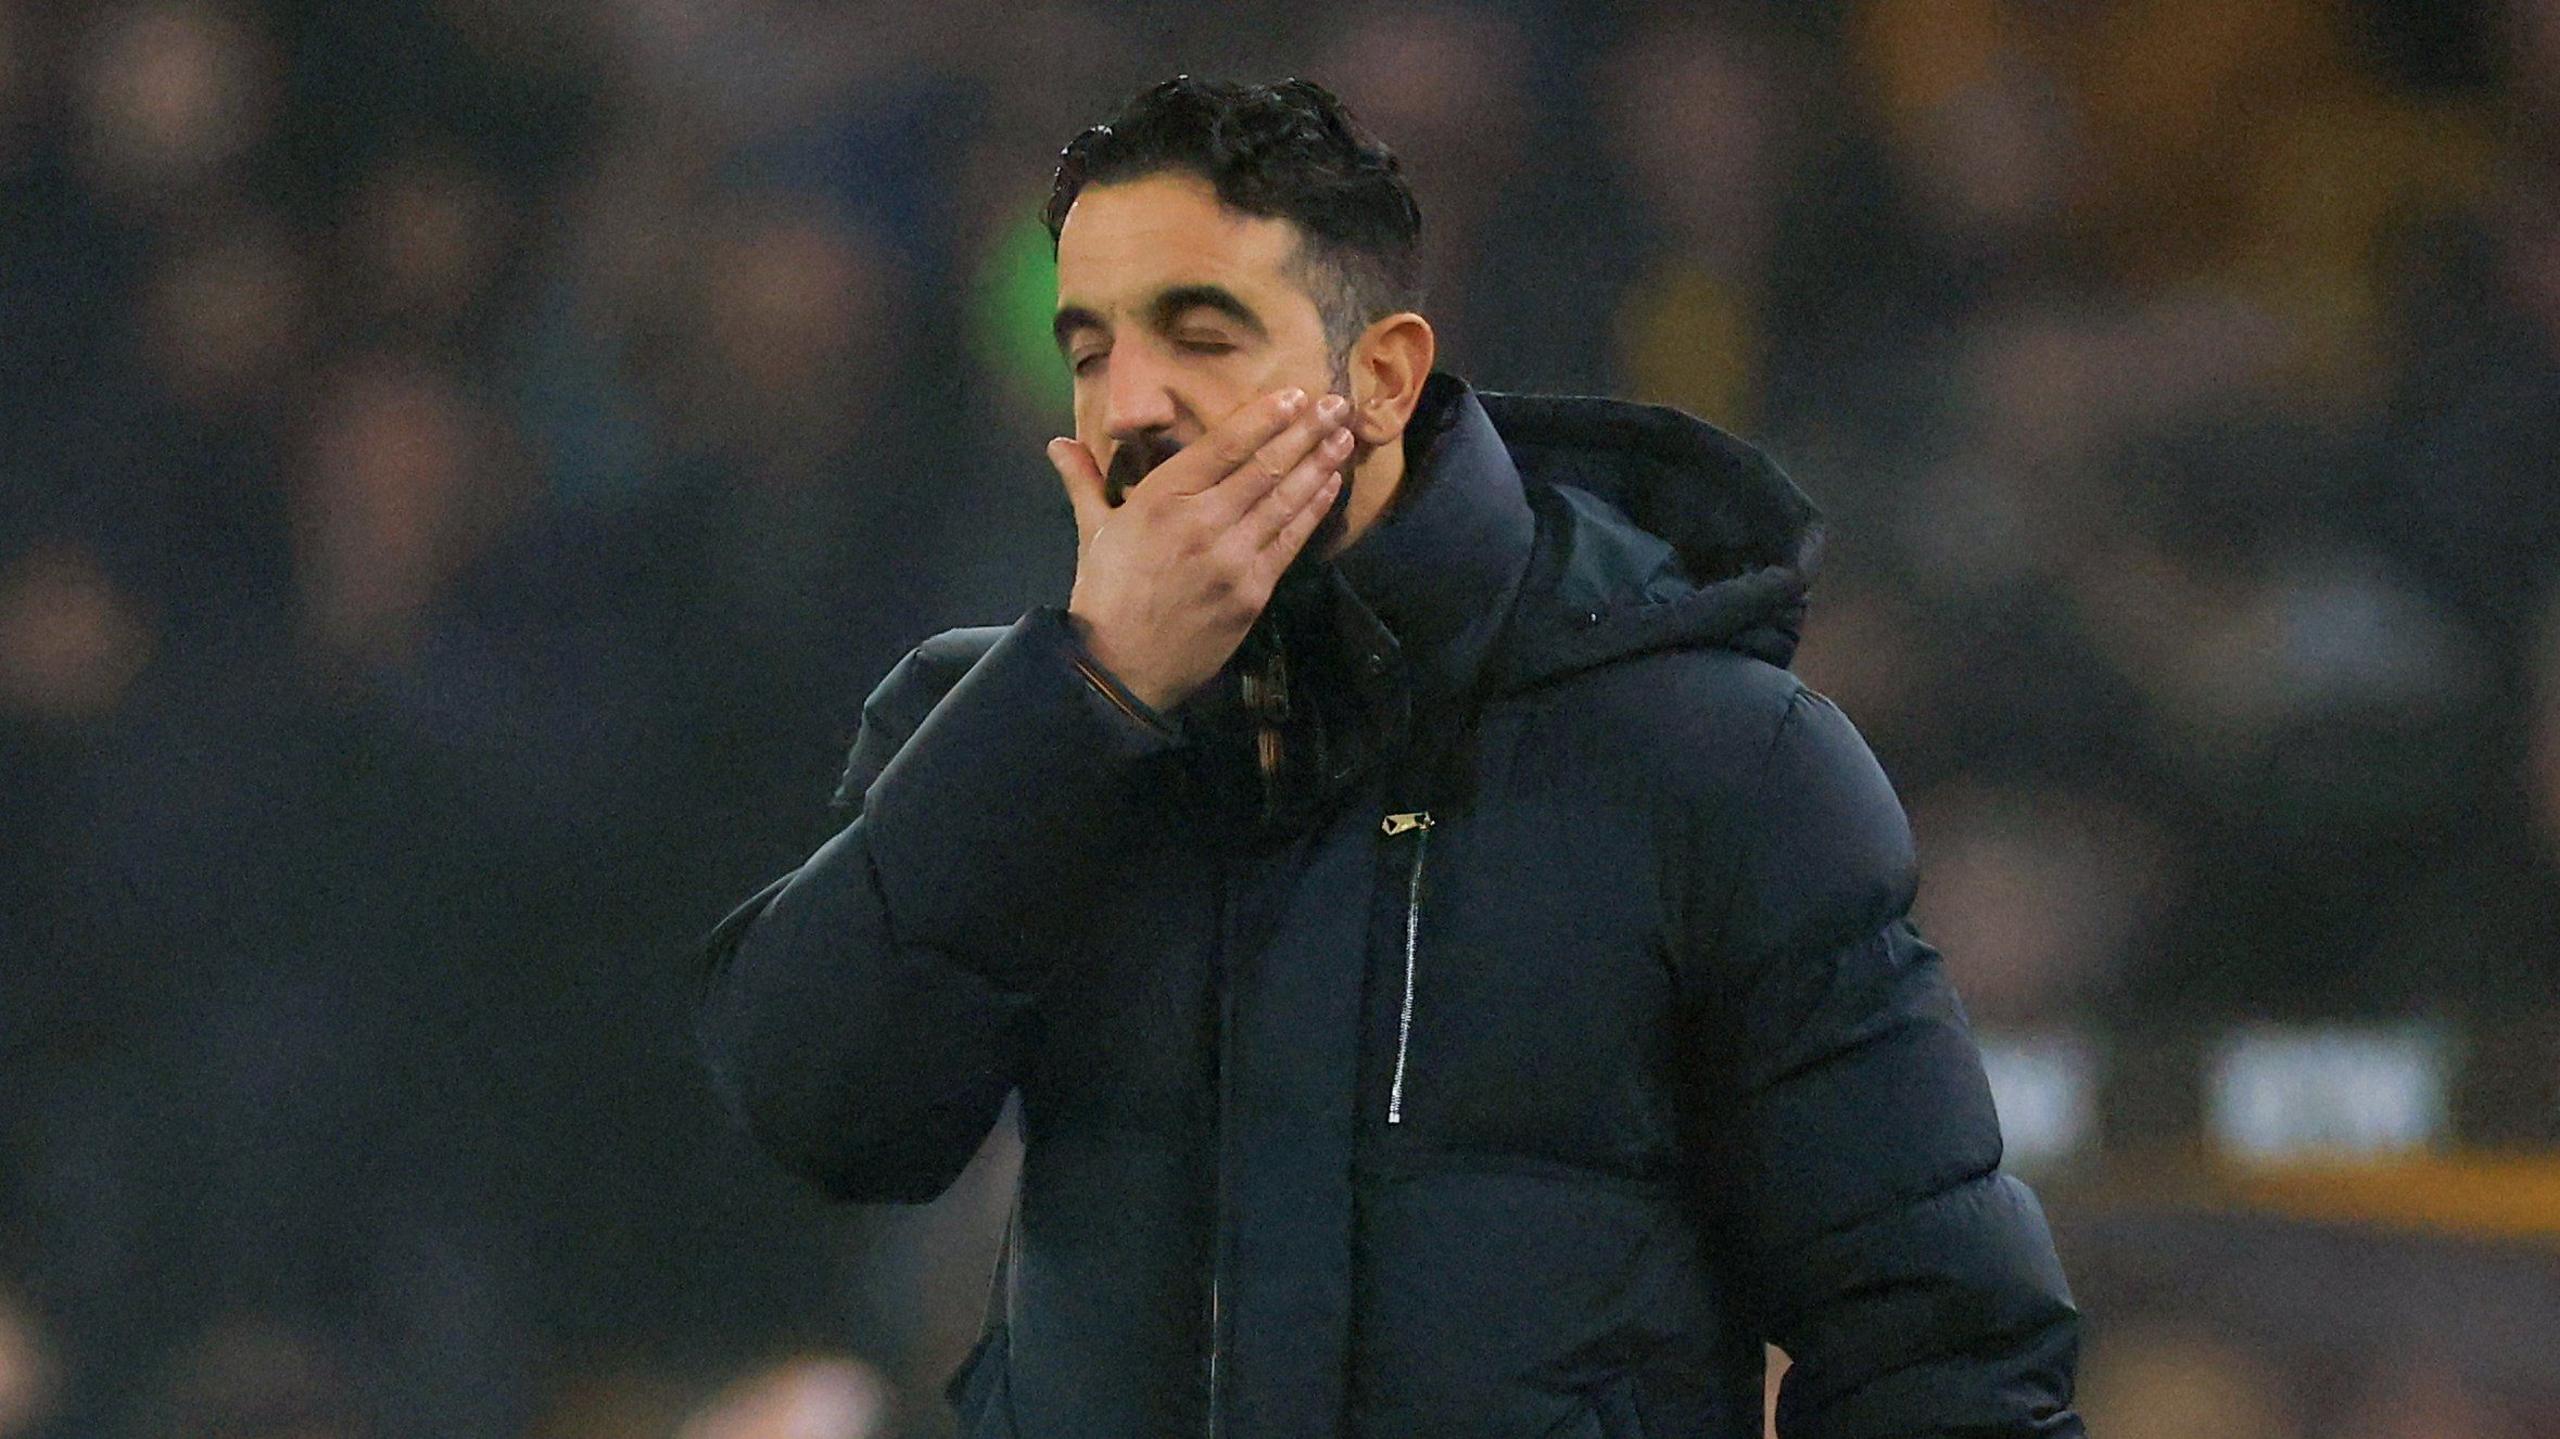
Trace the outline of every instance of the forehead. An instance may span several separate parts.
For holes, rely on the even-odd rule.
[[[1281,288],[1296,290],[1287,273],[1299,250],[1296,228],[1284,219],[1240,214],[1221,205],[1210,182],[1195,176],[1171,173],[1087,188],[1078,195],[1060,231],[1057,251],[1060,301],[1104,310],[1140,302],[1156,291],[1176,285],[1219,284],[1257,299]]]

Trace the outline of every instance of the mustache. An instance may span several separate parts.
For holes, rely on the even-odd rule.
[[[1107,503],[1115,508],[1122,503],[1127,491],[1138,484],[1145,476],[1181,450],[1182,445],[1165,435],[1147,434],[1123,443],[1115,450],[1105,475]]]

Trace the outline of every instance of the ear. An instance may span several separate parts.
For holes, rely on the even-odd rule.
[[[1354,344],[1350,363],[1353,412],[1349,427],[1364,451],[1399,443],[1436,360],[1436,336],[1423,316],[1409,311],[1387,316],[1373,322]]]

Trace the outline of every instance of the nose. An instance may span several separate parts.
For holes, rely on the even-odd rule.
[[[1115,444],[1126,443],[1143,435],[1171,430],[1177,422],[1179,409],[1172,392],[1172,371],[1152,352],[1153,345],[1124,343],[1116,346],[1107,364],[1104,429]]]

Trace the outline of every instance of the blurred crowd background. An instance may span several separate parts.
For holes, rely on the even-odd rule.
[[[1769,446],[1832,517],[1802,668],[1864,727],[1912,809],[1925,864],[1923,903],[2034,1149],[2092,1325],[2087,1410],[2107,1438],[2531,1439],[2560,1433],[2560,1189],[2541,1165],[2560,1127],[2560,2],[2533,0],[1871,0],[1835,5],[1225,4],[799,0],[0,0],[0,1436],[838,1439],[947,1434],[936,1383],[974,1334],[1010,1167],[1003,1133],[950,1197],[924,1211],[830,1211],[767,1168],[717,1118],[690,1049],[691,945],[722,911],[817,844],[860,698],[915,639],[1063,599],[1073,531],[1040,446],[1067,423],[1040,203],[1064,140],[1166,73],[1315,78],[1344,94],[1405,157],[1423,202],[1433,318],[1448,367],[1486,388],[1617,393],[1679,405]],[[2215,1182],[2215,1046],[2275,1025],[2419,1043],[2417,1120],[2384,1136],[2443,1165],[2372,1189]]]

